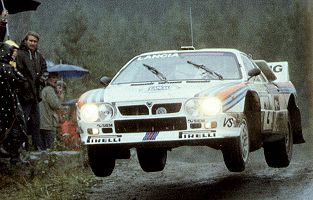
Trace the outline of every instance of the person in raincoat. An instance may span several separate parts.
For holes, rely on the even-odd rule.
[[[16,67],[18,71],[20,71],[27,80],[27,84],[25,84],[23,89],[19,93],[19,97],[24,111],[25,117],[27,120],[27,126],[28,134],[32,136],[32,144],[35,151],[39,151],[42,150],[41,144],[40,133],[40,120],[39,103],[41,100],[41,91],[44,86],[48,76],[47,67],[46,61],[43,56],[38,50],[39,34],[30,30],[25,36],[21,43],[17,54],[16,61]]]
[[[17,54],[19,47],[19,45],[15,44],[17,43],[12,40],[6,40],[5,43],[9,45],[13,48],[12,60],[10,61],[10,65],[15,68],[16,68],[16,60]]]
[[[39,104],[40,112],[41,119],[40,117],[40,134],[42,150],[45,150],[50,149],[54,147],[54,143],[57,135],[57,128],[59,121],[58,112],[62,107],[62,101],[59,97],[57,92],[57,88],[58,74],[56,73],[50,72],[48,77],[46,86],[43,88],[42,93],[42,100]]]
[[[15,163],[19,161],[19,150],[22,145],[22,143],[26,142],[26,124],[23,112],[17,96],[17,91],[24,84],[26,79],[14,68],[9,65],[9,63],[12,59],[13,51],[12,47],[4,43],[0,42],[0,88],[1,86],[0,95],[0,144],[1,152],[7,152],[11,158],[10,162]]]
[[[6,29],[8,12],[7,10],[3,10],[1,11],[0,20],[0,42],[3,42],[5,38],[7,31]]]

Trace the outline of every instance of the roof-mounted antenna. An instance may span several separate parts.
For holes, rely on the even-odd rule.
[[[193,28],[192,24],[193,26],[192,17],[192,9],[190,6],[190,26],[191,36],[191,40],[192,46],[194,46],[193,35]]]
[[[190,24],[191,38],[191,46],[181,46],[181,50],[195,50],[194,45],[193,37],[193,33],[192,18],[192,11],[190,6]]]

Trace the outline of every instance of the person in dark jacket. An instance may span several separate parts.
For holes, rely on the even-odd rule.
[[[26,141],[26,124],[21,106],[17,97],[17,90],[24,84],[25,78],[14,68],[9,65],[9,63],[12,59],[13,49],[10,45],[0,42],[0,88],[1,86],[0,94],[1,98],[0,99],[0,143],[1,153],[6,152],[11,156],[11,162],[16,163],[19,159],[19,148],[21,147],[22,143]]]
[[[40,94],[48,75],[47,69],[47,65],[45,60],[41,53],[37,50],[39,38],[39,34],[35,32],[30,31],[26,35],[22,41],[16,57],[16,67],[18,71],[20,71],[27,80],[26,84],[24,86],[23,90],[19,93],[19,97],[24,111],[25,117],[27,121],[27,126],[28,134],[32,136],[32,144],[35,150],[42,150],[42,146],[40,136],[40,121],[39,102],[41,101]]]
[[[0,42],[3,42],[5,38],[7,31],[6,29],[8,12],[7,10],[2,10],[1,12],[0,19],[1,17],[0,24]]]

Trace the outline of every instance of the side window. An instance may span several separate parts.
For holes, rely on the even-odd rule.
[[[247,56],[243,55],[241,55],[243,62],[246,68],[246,72],[248,77],[248,73],[251,69],[256,68],[255,66]],[[264,78],[260,76],[257,76],[253,78],[250,80],[257,81],[264,81]]]

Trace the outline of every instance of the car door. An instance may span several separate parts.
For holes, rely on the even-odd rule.
[[[255,90],[258,94],[260,99],[261,109],[261,116],[262,132],[271,132],[273,128],[274,114],[274,101],[275,97],[273,96],[278,95],[278,91],[277,87],[267,80],[263,73],[260,74],[260,75],[253,77],[249,79],[249,83]],[[246,68],[246,74],[250,70],[254,68],[258,68],[258,66],[251,60],[246,55],[242,55],[242,59],[244,64]]]

